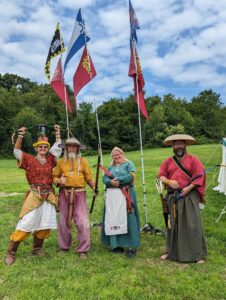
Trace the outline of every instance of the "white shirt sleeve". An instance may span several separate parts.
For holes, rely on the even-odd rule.
[[[19,149],[15,149],[14,147],[14,155],[17,160],[21,161],[22,159],[22,151]]]
[[[56,141],[50,149],[49,152],[50,153],[56,157],[57,158],[59,158],[61,156],[62,150],[62,149],[57,146],[62,142],[60,141],[57,142]]]

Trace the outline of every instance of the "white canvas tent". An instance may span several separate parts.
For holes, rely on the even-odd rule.
[[[226,194],[226,138],[224,138],[221,140],[222,148],[222,165],[220,168],[220,170],[218,178],[218,186],[214,187],[213,190],[224,194],[225,196]],[[221,212],[221,213],[216,222],[218,222],[220,219],[222,215],[226,213],[226,205]]]

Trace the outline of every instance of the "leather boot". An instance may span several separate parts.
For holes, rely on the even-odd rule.
[[[7,256],[6,257],[5,262],[7,265],[11,265],[15,262],[15,258],[18,247],[20,243],[21,242],[15,242],[11,240],[10,240],[7,252]]]
[[[36,237],[34,237],[33,245],[32,254],[38,256],[45,256],[45,254],[42,249],[43,244],[44,240],[45,239],[40,239]]]

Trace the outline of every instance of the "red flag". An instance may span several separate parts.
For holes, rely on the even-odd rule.
[[[66,102],[67,100],[67,106],[69,111],[72,112],[71,106],[66,87],[63,80],[62,71],[62,66],[61,57],[58,62],[57,66],[55,70],[54,75],[50,83],[50,84],[52,88],[58,96],[65,104],[66,106]],[[66,97],[66,101],[65,100]]]
[[[77,105],[76,96],[83,87],[96,76],[96,71],[90,55],[87,50],[87,48],[85,45],[83,52],[80,62],[76,71],[73,78],[74,94],[75,108]]]
[[[139,58],[136,47],[134,43],[132,43],[131,48],[131,54],[130,59],[129,72],[128,74],[129,76],[134,78],[134,88],[135,100],[138,105],[138,96],[139,98],[139,104],[140,110],[143,115],[146,119],[148,118],[148,114],[146,108],[144,96],[143,92],[143,88],[145,84],[145,83]]]

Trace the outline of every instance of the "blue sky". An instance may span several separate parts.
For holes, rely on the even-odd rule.
[[[20,0],[0,0],[0,73],[14,73],[41,83],[48,83],[44,73],[44,66],[50,44],[57,22],[60,22],[62,36],[67,47],[73,28],[77,11],[81,7],[91,38],[88,47],[98,75],[78,95],[78,102],[95,100],[97,104],[107,100],[112,97],[125,97],[134,90],[132,79],[128,77],[128,68],[130,51],[129,46],[129,29],[128,0],[32,0],[28,1]],[[166,0],[132,0],[141,28],[138,32],[138,50],[146,84],[145,88],[147,96],[161,95],[171,93],[178,97],[184,97],[188,100],[195,96],[203,89],[212,89],[221,95],[222,101],[226,104],[226,0],[188,0],[184,1]],[[81,49],[69,63],[65,76],[66,83],[72,87],[72,78],[82,54]],[[51,74],[53,74],[57,59],[52,60]]]

